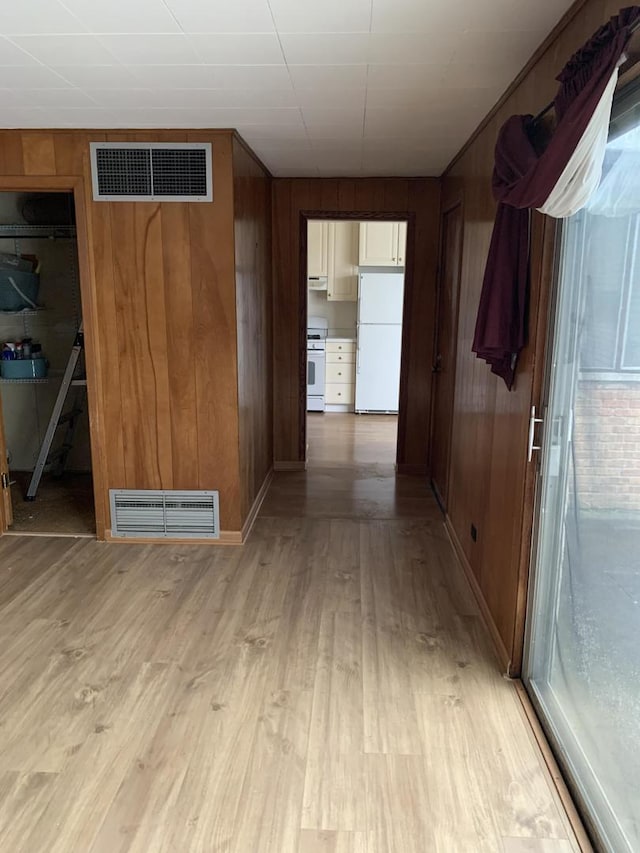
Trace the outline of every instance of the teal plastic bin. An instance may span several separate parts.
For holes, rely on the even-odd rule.
[[[33,379],[46,378],[48,370],[48,361],[44,358],[36,359],[0,360],[0,374],[3,379],[13,380],[20,379]]]
[[[36,308],[39,289],[39,274],[17,270],[10,270],[2,268],[0,272],[0,311],[18,311]]]

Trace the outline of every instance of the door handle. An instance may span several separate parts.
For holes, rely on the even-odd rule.
[[[1,485],[3,489],[8,489],[10,484],[8,475],[6,472],[2,472],[1,477]]]
[[[543,424],[545,419],[536,417],[536,407],[532,406],[530,415],[528,439],[528,448],[527,461],[531,463],[534,451],[539,451],[542,449],[542,445],[535,445],[535,434],[536,424]]]
[[[436,373],[441,372],[442,368],[442,357],[441,355],[437,355],[435,362],[435,363],[432,368],[432,373]]]

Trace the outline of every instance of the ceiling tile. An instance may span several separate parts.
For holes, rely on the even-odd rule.
[[[288,66],[292,82],[295,88],[324,88],[328,89],[355,88],[364,88],[367,84],[367,66],[363,64],[357,65],[338,65],[334,66],[314,65],[293,65]]]
[[[459,37],[459,33],[439,33],[437,38],[426,39],[422,33],[408,32],[406,33],[371,33],[369,47],[369,62],[373,64],[389,64],[406,65],[419,64],[438,65],[445,64],[450,61],[453,55],[456,42]]]
[[[37,65],[37,60],[4,37],[0,37],[0,66],[8,65],[12,66]]]
[[[4,0],[0,5],[0,34],[43,34],[66,33],[81,33],[87,29],[56,0]]]
[[[303,108],[302,113],[305,124],[309,130],[318,129],[324,129],[333,127],[362,131],[364,115],[364,110],[346,109],[325,109]]]
[[[54,71],[64,77],[71,85],[88,89],[111,89],[135,87],[137,79],[122,65],[104,65],[86,66],[60,66],[52,67]]]
[[[437,88],[445,78],[447,66],[446,64],[387,65],[371,64],[368,70],[368,89],[383,88],[414,90],[420,91],[431,88]]]
[[[456,11],[451,5],[450,0],[434,0],[418,3],[414,0],[372,0],[372,32],[417,32],[426,34],[448,32],[457,32],[490,29],[490,22],[495,22],[496,28],[505,31],[543,28],[549,32],[572,5],[572,0],[536,0],[536,4],[528,0],[475,0]]]
[[[263,90],[259,91],[249,90],[214,89],[158,89],[153,91],[161,97],[165,106],[170,107],[199,107],[207,109],[233,109],[237,110],[252,109],[272,110],[293,109],[299,112],[297,103],[293,90]]]
[[[47,119],[48,113],[38,108],[10,108],[2,110],[1,119],[1,126],[4,128],[15,128],[46,127],[48,124]]]
[[[165,106],[166,92],[162,91],[136,88],[112,89],[100,89],[92,90],[87,87],[87,91],[99,107],[115,110],[140,107],[141,108],[160,108]]]
[[[287,63],[299,65],[317,65],[366,64],[368,60],[369,33],[318,33],[306,34],[282,34],[280,38]]]
[[[320,176],[317,168],[299,168],[275,167],[270,169],[274,177],[289,178],[316,178]]]
[[[53,111],[45,111],[45,123],[39,126],[45,127],[94,128],[106,128],[127,127],[132,126],[116,112],[94,108],[71,109],[67,108],[60,108]]]
[[[318,156],[342,154],[351,155],[361,154],[363,149],[363,138],[348,139],[324,138],[315,138],[310,141],[313,150]]]
[[[67,66],[77,65],[115,64],[114,58],[98,40],[96,36],[86,34],[82,35],[41,35],[19,36],[12,37],[12,41],[18,46],[46,65],[59,65],[62,59]]]
[[[243,65],[284,64],[284,59],[278,38],[275,33],[267,34],[245,33],[247,34],[213,34],[191,35],[189,39],[202,62],[213,65]]]
[[[102,44],[109,52],[125,65],[165,65],[198,64],[200,60],[188,37],[183,34],[148,34],[143,37],[132,35],[104,35],[99,37]]]
[[[521,32],[488,31],[462,32],[457,37],[452,56],[452,62],[462,62],[476,66],[489,65],[503,65],[512,69],[515,65],[519,71],[544,39],[545,33],[538,30]]]
[[[307,139],[307,131],[302,121],[297,125],[279,126],[255,125],[248,123],[239,123],[237,127],[238,132],[252,145],[258,145],[280,141],[286,143],[296,139]]]
[[[36,107],[47,108],[78,108],[85,107],[94,108],[97,106],[95,101],[87,94],[76,88],[61,88],[59,89],[52,88],[48,89],[35,89],[25,90],[23,94],[24,99],[23,103],[29,103]]]
[[[80,20],[87,30],[94,33],[164,33],[181,32],[178,24],[161,0],[108,0],[108,2],[96,2],[96,0],[63,0],[65,7]]]
[[[235,0],[225,3],[215,3],[210,0],[165,0],[166,4],[171,10],[186,33],[267,33],[274,32],[275,28],[267,0]]]
[[[365,106],[366,89],[328,89],[314,88],[312,89],[296,89],[294,93],[298,104],[304,108],[327,109],[335,108],[350,109],[361,109]]]
[[[282,33],[339,33],[368,32],[370,27],[371,9],[371,0],[321,0],[321,2],[301,2],[301,0],[270,0],[270,5],[278,31]]]
[[[258,65],[241,66],[190,65],[166,66],[160,65],[138,66],[133,65],[128,68],[141,85],[150,88],[192,88],[253,89],[257,92],[270,89],[291,89],[290,77],[286,66],[262,66]]]
[[[1,69],[2,84],[4,88],[22,91],[26,89],[55,88],[64,88],[67,81],[53,71],[41,65],[18,67],[8,66]]]
[[[521,66],[519,64],[510,71],[505,65],[472,65],[453,61],[445,70],[442,83],[443,88],[465,89],[469,91],[479,88],[492,88],[504,91],[519,71]]]

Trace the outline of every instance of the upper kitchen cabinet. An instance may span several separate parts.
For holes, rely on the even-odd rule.
[[[383,222],[372,221],[360,223],[359,242],[359,263],[363,266],[404,266],[407,226],[405,222]]]
[[[307,234],[308,240],[308,256],[307,261],[308,265],[307,276],[319,276],[323,277],[328,275],[328,263],[329,221],[309,221]]]
[[[359,228],[358,222],[344,221],[329,222],[328,245],[328,276],[327,299],[334,301],[357,301],[358,295],[358,250]]]

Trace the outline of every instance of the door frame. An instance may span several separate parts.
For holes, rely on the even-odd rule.
[[[298,267],[299,303],[300,307],[298,320],[299,410],[300,429],[298,439],[299,458],[304,461],[306,467],[307,421],[306,391],[307,385],[307,322],[308,308],[307,275],[307,225],[309,220],[407,222],[407,232],[405,252],[401,361],[396,454],[396,467],[399,473],[403,473],[406,435],[406,419],[408,399],[409,347],[409,321],[412,305],[416,218],[415,212],[406,211],[347,211],[301,210],[299,218],[299,242],[300,250]]]
[[[456,297],[454,325],[455,329],[452,371],[453,375],[454,391],[451,404],[451,427],[453,423],[453,415],[455,398],[458,332],[460,300],[460,287],[462,276],[462,266],[464,254],[464,197],[462,193],[451,199],[442,207],[440,215],[439,232],[438,265],[436,283],[436,295],[433,354],[432,359],[432,374],[437,375],[436,363],[439,341],[439,330],[438,325],[442,286],[445,265],[444,260],[445,239],[444,224],[445,217],[456,209],[460,207],[461,223],[461,235],[458,260],[459,264],[456,286]],[[438,492],[432,477],[433,467],[433,457],[437,385],[437,381],[432,381],[429,434],[429,452],[428,463],[431,487],[442,511],[446,514],[447,510],[446,502]],[[446,463],[447,495],[449,482],[452,451],[451,441],[453,432],[451,431]]]
[[[80,291],[83,321],[85,362],[87,375],[87,393],[93,488],[97,539],[104,539],[106,524],[105,485],[107,481],[102,400],[103,400],[101,377],[95,278],[90,258],[90,239],[87,206],[90,201],[85,181],[81,176],[4,176],[0,177],[0,192],[46,193],[51,192],[71,192],[74,198]],[[7,532],[7,521],[2,500],[0,503],[0,536]],[[2,446],[0,452],[6,456],[6,447]]]
[[[530,405],[536,408],[537,418],[543,411],[547,380],[551,367],[547,354],[551,352],[555,327],[553,313],[558,281],[558,267],[560,244],[560,221],[533,211],[531,223],[530,255],[531,259],[529,298],[535,298],[535,304],[529,304],[529,316],[537,319],[535,329],[530,329],[528,347],[532,347],[535,354],[532,365],[531,396]],[[540,462],[539,450],[530,463],[525,463],[525,469],[520,536],[516,607],[511,658],[508,675],[520,678],[522,671],[526,634],[529,591],[534,568]],[[537,445],[541,435],[539,431],[536,436]],[[546,424],[540,424],[544,430]]]

